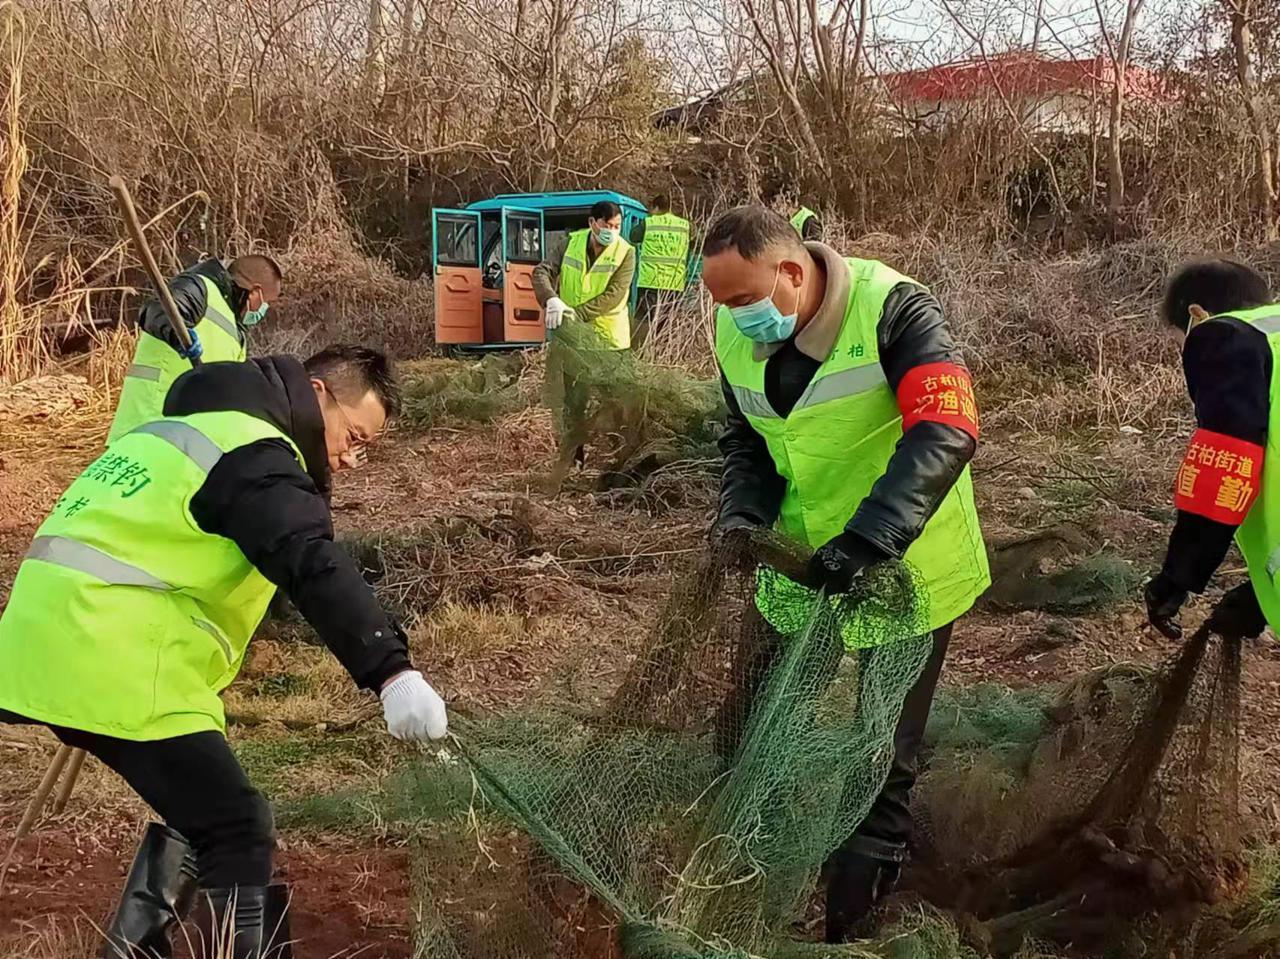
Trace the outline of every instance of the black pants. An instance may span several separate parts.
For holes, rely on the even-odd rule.
[[[910,839],[913,824],[910,809],[910,794],[917,776],[917,756],[954,626],[953,622],[933,631],[933,648],[919,677],[905,698],[894,736],[894,751],[887,779],[868,813],[844,846],[847,852],[858,846],[857,837],[872,840],[871,846],[903,847]],[[763,621],[758,612],[751,609],[743,629],[744,640],[737,651],[734,667],[734,685],[721,711],[717,725],[717,748],[723,756],[733,754],[748,721],[755,698],[772,666],[781,652],[783,638]],[[838,652],[830,661],[832,678],[839,659]],[[863,659],[875,655],[875,649],[860,652]]]
[[[893,846],[904,845],[910,840],[913,823],[910,810],[910,794],[917,777],[917,756],[954,626],[953,622],[934,631],[932,649],[919,678],[907,694],[894,735],[894,753],[886,782],[865,818],[855,831],[854,837],[864,837]]]
[[[639,350],[649,338],[663,329],[678,299],[683,294],[679,291],[645,288],[640,288],[638,292],[636,314],[632,334],[632,349]]]
[[[87,751],[123,777],[168,825],[182,834],[194,849],[201,888],[217,889],[238,886],[266,886],[270,883],[275,845],[273,819],[268,801],[252,786],[222,733],[206,732],[148,742],[128,741],[66,728],[49,727],[64,744]]]

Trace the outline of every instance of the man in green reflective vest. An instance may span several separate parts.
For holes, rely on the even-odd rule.
[[[669,198],[663,193],[651,199],[649,215],[633,229],[631,241],[639,250],[638,300],[635,345],[641,347],[649,335],[659,330],[666,319],[666,315],[686,288],[690,242],[690,222],[672,212]]]
[[[703,245],[703,281],[717,304],[716,348],[729,415],[720,446],[725,458],[716,537],[753,527],[775,527],[815,550],[809,577],[829,594],[847,593],[863,570],[880,561],[905,559],[923,579],[933,640],[932,654],[902,706],[889,775],[864,821],[833,857],[827,891],[827,941],[840,943],[863,931],[875,905],[895,882],[911,831],[909,795],[915,779],[915,759],[955,620],[970,608],[989,583],[986,555],[974,505],[968,464],[977,447],[978,421],[970,377],[936,300],[925,288],[879,262],[844,258],[820,242],[803,243],[789,222],[761,205],[731,209],[713,224]],[[791,628],[775,600],[802,588],[764,569],[756,604],[773,631],[763,650],[751,656],[722,715],[721,732],[744,728],[755,693]],[[864,646],[859,637],[846,637],[846,645]]]
[[[201,357],[205,363],[245,360],[247,347],[247,331],[265,318],[270,303],[280,296],[283,280],[279,265],[269,256],[257,254],[236,258],[226,267],[219,259],[209,258],[170,280],[168,285],[180,315],[192,337],[191,351],[183,352],[161,303],[153,298],[144,303],[138,314],[139,336],[134,358],[123,383],[116,414],[108,436],[108,442],[161,415],[165,396],[175,380],[190,367],[191,357]]]
[[[361,347],[334,347],[302,363],[289,355],[204,366],[178,377],[165,400],[164,415],[119,437],[71,484],[40,528],[18,572],[0,624],[0,721],[45,724],[65,744],[88,751],[114,770],[166,821],[145,834],[108,933],[102,956],[170,957],[172,931],[193,904],[200,903],[203,941],[225,941],[217,959],[260,959],[290,938],[283,916],[288,891],[271,883],[275,841],[270,806],[248,780],[227,742],[220,692],[234,679],[277,587],[289,598],[361,688],[379,694],[390,733],[400,739],[438,738],[446,733],[446,706],[409,660],[405,635],[386,615],[352,559],[335,542],[328,500],[331,475],[354,447],[372,442],[399,406],[399,389],[384,355]]]
[[[806,242],[816,242],[822,240],[822,224],[817,214],[806,206],[802,206],[791,217],[790,223],[802,240]]]
[[[599,201],[591,207],[587,228],[571,232],[566,242],[536,267],[533,276],[535,294],[544,311],[547,330],[556,330],[566,319],[588,323],[596,329],[605,349],[626,350],[631,344],[629,300],[636,267],[635,248],[621,235],[622,209],[613,201]]]
[[[551,249],[548,257],[535,268],[533,279],[535,294],[544,311],[549,337],[566,322],[589,325],[591,345],[587,351],[553,350],[546,369],[551,391],[563,408],[554,410],[561,449],[553,474],[558,484],[575,459],[580,466],[585,463],[586,417],[592,386],[631,345],[629,300],[636,267],[636,249],[621,236],[622,209],[612,201],[599,201],[591,207],[587,228],[570,233],[565,243]]]
[[[1276,377],[1280,343],[1280,310],[1265,279],[1247,265],[1227,258],[1194,261],[1181,267],[1168,282],[1162,306],[1163,320],[1185,337],[1182,358],[1187,387],[1195,409],[1196,428],[1173,484],[1177,515],[1161,569],[1146,586],[1145,596],[1150,624],[1173,639],[1183,634],[1177,617],[1189,593],[1203,593],[1235,539],[1246,562],[1250,579],[1225,593],[1206,623],[1218,635],[1231,638],[1257,638],[1268,624],[1280,627],[1280,593],[1276,579],[1280,566],[1280,459],[1273,450],[1280,441],[1280,401]]]

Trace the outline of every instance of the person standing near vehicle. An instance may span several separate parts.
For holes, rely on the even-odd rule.
[[[716,350],[729,417],[720,444],[724,459],[719,513],[712,533],[717,539],[739,535],[737,531],[773,527],[815,550],[808,578],[831,595],[849,593],[863,571],[875,563],[905,558],[923,580],[933,651],[901,706],[888,776],[866,817],[833,857],[827,889],[827,940],[837,944],[860,934],[875,906],[896,881],[912,829],[909,796],[916,777],[916,756],[955,621],[969,610],[990,581],[968,465],[976,449],[979,423],[970,377],[933,294],[880,262],[847,258],[821,243],[803,243],[790,223],[764,206],[747,205],[726,212],[711,226],[703,245],[703,281],[717,305]],[[732,738],[747,725],[757,690],[788,639],[787,609],[798,594],[809,608],[815,594],[769,569],[761,571],[756,607],[770,628],[761,650],[740,652],[741,670],[720,721],[721,752],[735,748]],[[877,639],[845,636],[861,656],[875,656]]]
[[[667,312],[684,291],[687,284],[690,241],[690,222],[672,212],[670,199],[663,193],[651,199],[649,216],[638,223],[632,232],[631,241],[639,250],[638,300],[635,345],[641,347],[650,334],[661,328]]]
[[[591,207],[587,228],[570,233],[565,244],[555,249],[533,271],[535,297],[544,310],[546,328],[551,339],[563,323],[583,323],[593,332],[585,338],[573,337],[553,342],[547,365],[548,386],[560,449],[553,472],[553,485],[558,486],[574,462],[585,465],[585,447],[590,429],[587,413],[593,392],[599,394],[612,366],[631,348],[630,296],[636,268],[636,249],[621,236],[622,209],[612,201],[599,201]]]
[[[823,233],[821,220],[815,212],[806,206],[801,206],[793,215],[790,220],[792,226],[804,242],[820,242],[823,238]]]
[[[590,324],[598,331],[605,349],[626,350],[631,346],[630,295],[636,268],[635,248],[621,236],[622,212],[620,205],[611,201],[599,201],[591,207],[587,228],[571,232],[563,246],[553,252],[534,269],[533,281],[536,298],[544,310],[547,330],[555,330],[567,319]]]
[[[1276,376],[1280,342],[1280,310],[1266,281],[1249,266],[1225,257],[1189,262],[1174,273],[1167,285],[1161,310],[1163,321],[1183,335],[1182,366],[1195,413],[1196,429],[1174,479],[1174,503],[1178,511],[1161,568],[1144,589],[1150,625],[1174,639],[1183,633],[1176,619],[1189,593],[1202,593],[1221,564],[1234,539],[1244,557],[1250,580],[1226,592],[1205,623],[1217,635],[1234,639],[1258,637],[1268,624],[1280,626],[1280,593],[1276,579],[1280,542],[1280,468],[1273,448],[1280,439],[1280,388]]]
[[[161,415],[166,394],[178,376],[190,368],[190,359],[198,357],[207,363],[246,360],[248,331],[265,318],[270,303],[280,296],[284,276],[275,260],[260,253],[237,258],[226,266],[216,258],[207,259],[170,280],[168,284],[181,319],[191,335],[191,350],[183,351],[161,302],[154,297],[143,304],[138,315],[139,336],[133,361],[125,376],[115,416],[108,435],[108,443]]]
[[[228,744],[220,692],[235,678],[276,587],[288,597],[360,687],[380,695],[389,732],[399,739],[440,738],[447,730],[446,705],[409,660],[405,635],[384,612],[352,559],[336,544],[328,502],[331,474],[342,467],[352,449],[373,442],[399,407],[399,389],[384,355],[361,347],[333,347],[305,361],[284,354],[240,363],[207,364],[178,378],[168,393],[162,415],[117,438],[69,487],[40,527],[21,565],[0,624],[0,722],[44,724],[66,745],[87,751],[119,774],[166,822],[149,827],[134,859],[102,953],[104,959],[137,954],[162,959],[172,956],[171,934],[197,899],[202,904],[201,937],[219,959],[261,959],[288,941],[285,887],[271,884],[275,843],[271,807],[249,781]]]

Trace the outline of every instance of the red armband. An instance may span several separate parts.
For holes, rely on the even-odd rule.
[[[903,432],[920,422],[937,422],[953,426],[966,432],[976,440],[979,434],[978,413],[970,373],[960,364],[944,362],[921,365],[909,370],[900,383],[897,392],[898,403],[903,417]]]
[[[1193,435],[1186,454],[1176,476],[1174,501],[1177,508],[1228,525],[1237,526],[1242,523],[1261,490],[1264,447],[1231,436],[1199,428]]]

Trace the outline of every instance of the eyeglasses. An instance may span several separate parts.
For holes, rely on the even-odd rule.
[[[334,394],[330,391],[329,396],[342,418],[348,437],[349,445],[352,450],[358,452],[373,439],[367,436],[352,423],[350,416]]]

